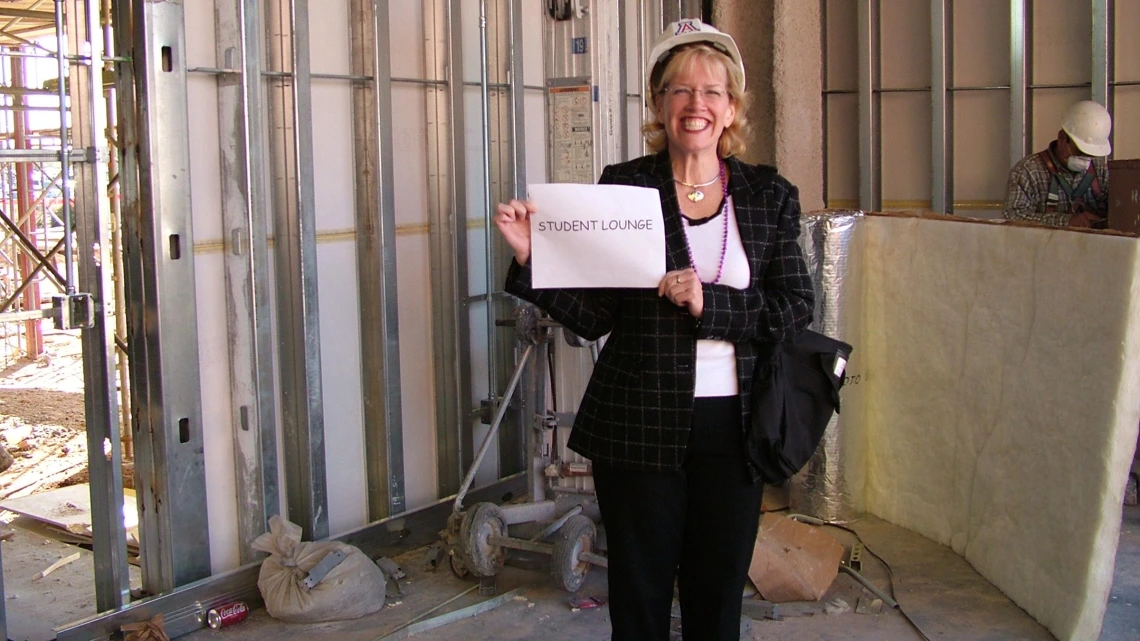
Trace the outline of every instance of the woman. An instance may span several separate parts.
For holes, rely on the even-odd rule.
[[[578,411],[568,446],[592,460],[596,490],[608,543],[611,620],[614,641],[669,639],[674,580],[678,582],[684,639],[738,639],[740,626],[741,598],[757,530],[763,489],[744,448],[751,384],[759,346],[789,338],[810,324],[814,292],[798,246],[799,212],[797,190],[770,167],[748,165],[735,158],[743,149],[745,79],[739,53],[731,37],[695,19],[671,24],[652,50],[648,71],[653,121],[644,128],[647,144],[656,154],[605,168],[600,183],[659,188],[666,232],[667,273],[655,289],[534,290],[530,285],[530,217],[541,216],[530,202],[500,203],[495,222],[516,256],[506,279],[508,291],[545,309],[556,320],[588,340],[609,335]]]

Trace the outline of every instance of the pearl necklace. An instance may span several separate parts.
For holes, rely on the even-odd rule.
[[[723,200],[721,210],[723,221],[722,244],[719,263],[716,276],[712,281],[706,281],[700,277],[694,258],[688,233],[688,223],[683,220],[682,225],[688,255],[690,264],[701,282],[707,282],[714,285],[719,282],[723,274],[727,252],[727,242],[729,226],[728,217],[728,194],[727,180],[724,180],[725,170],[724,162],[720,162],[718,178],[722,180]],[[716,179],[705,184],[712,184]]]
[[[714,183],[723,176],[723,165],[717,176],[707,182],[694,184],[688,183],[674,177],[675,182],[685,187],[693,190],[686,196],[691,202],[696,203],[701,201],[706,196],[700,188],[706,187]]]

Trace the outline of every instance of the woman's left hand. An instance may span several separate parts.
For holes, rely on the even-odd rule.
[[[682,270],[667,272],[658,286],[658,296],[664,296],[673,303],[679,306],[687,307],[691,315],[698,319],[702,317],[703,311],[703,286],[694,270],[690,268]]]

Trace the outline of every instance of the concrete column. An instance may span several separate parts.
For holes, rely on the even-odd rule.
[[[799,187],[803,211],[823,209],[823,141],[821,11],[819,3],[800,0],[715,0],[712,14],[713,24],[732,35],[740,48],[747,74],[752,103],[748,115],[751,127],[745,161],[777,165],[782,174]]]

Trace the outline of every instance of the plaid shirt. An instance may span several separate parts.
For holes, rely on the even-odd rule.
[[[1067,226],[1073,213],[1073,203],[1063,189],[1057,189],[1059,198],[1055,211],[1047,212],[1047,200],[1053,176],[1037,153],[1024,158],[1015,165],[1009,175],[1006,199],[1003,214],[1004,218],[1012,220],[1024,220],[1052,226]],[[1105,158],[1093,158],[1093,165],[1101,190],[1100,198],[1096,199],[1094,211],[1102,217],[1107,214],[1108,200],[1108,173]],[[1077,188],[1083,177],[1083,173],[1072,172],[1056,158],[1054,141],[1046,152],[1052,155],[1054,166],[1058,168],[1057,179],[1064,182],[1072,188]]]
[[[543,308],[552,318],[579,335],[591,340],[609,334],[578,410],[569,443],[571,449],[591,459],[628,469],[679,470],[689,438],[694,399],[696,346],[697,339],[725,340],[735,344],[743,426],[749,425],[751,382],[760,346],[781,341],[808,327],[812,317],[814,295],[812,283],[799,247],[799,206],[797,189],[769,167],[747,165],[732,157],[726,161],[739,232],[751,270],[750,283],[744,290],[707,282],[703,287],[704,311],[700,321],[651,289],[532,289],[530,267],[511,262],[506,290]],[[654,188],[660,191],[666,235],[666,269],[672,271],[690,266],[668,153],[663,152],[606,168],[599,182]]]

